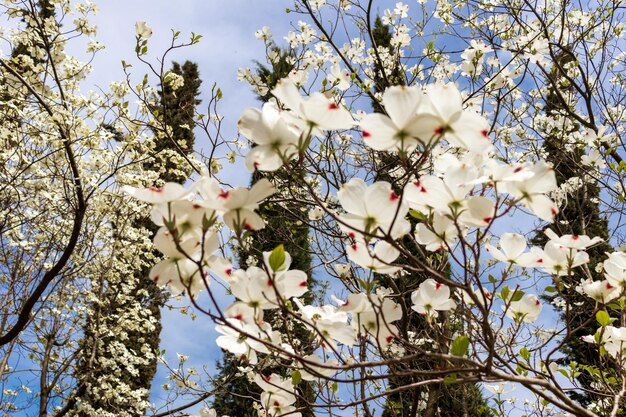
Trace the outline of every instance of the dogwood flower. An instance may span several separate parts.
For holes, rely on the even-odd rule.
[[[469,291],[465,290],[461,293],[461,297],[463,301],[466,305],[471,306],[476,305],[476,303],[472,297],[472,293],[475,296],[479,304],[484,306],[484,305],[492,300],[493,296],[491,292],[484,288],[483,287],[482,292],[472,286],[471,289],[471,294]]]
[[[154,205],[151,212],[151,219],[157,226],[165,226],[166,223],[178,231],[183,233],[195,229],[201,229],[212,226],[215,222],[217,216],[216,212],[202,201],[178,200],[167,203],[163,203]]]
[[[544,233],[553,242],[566,248],[578,249],[579,250],[584,250],[591,246],[595,244],[603,241],[603,239],[599,237],[591,238],[585,235],[564,235],[560,237],[551,229],[546,229]]]
[[[442,178],[432,175],[423,176],[407,185],[404,190],[404,194],[407,202],[412,209],[422,212],[428,212],[432,210],[452,217],[456,217],[467,208],[468,202],[467,194],[474,187],[473,183],[478,176],[476,169],[468,163],[458,163],[449,167]]]
[[[257,309],[273,309],[278,307],[277,291],[274,288],[273,281],[269,278],[267,273],[262,269],[251,265],[247,270],[237,270],[232,274],[230,284],[230,291],[236,298],[251,307]]]
[[[493,258],[501,262],[517,264],[523,267],[533,267],[539,265],[541,257],[540,251],[534,248],[529,252],[524,253],[527,246],[526,239],[521,235],[513,233],[503,233],[498,244],[502,250],[502,252],[490,244],[485,245],[486,250],[493,256]]]
[[[277,374],[272,374],[269,376],[265,376],[258,374],[254,377],[254,382],[263,390],[263,394],[270,396],[280,396],[285,400],[287,404],[293,404],[296,400],[294,386],[291,378],[284,378]]]
[[[193,297],[203,288],[204,284],[197,265],[194,261],[186,258],[182,259],[173,257],[164,259],[152,267],[149,274],[149,278],[155,282],[158,286],[167,286],[172,295],[178,295],[189,289],[189,295]],[[203,275],[207,275],[203,270]]]
[[[197,417],[217,417],[217,413],[216,413],[215,409],[203,408],[199,411],[199,413]]]
[[[123,186],[122,190],[128,194],[141,201],[154,204],[166,203],[181,199],[188,195],[188,191],[180,184],[168,182],[162,187],[137,188],[129,186]]]
[[[484,385],[485,390],[486,389],[490,392],[497,395],[503,395],[501,394],[509,393],[513,391],[515,387],[512,387],[512,389],[508,391],[506,391],[507,384],[505,383],[499,383],[501,384],[493,385]]]
[[[382,97],[382,103],[385,108],[387,115],[377,113],[367,114],[360,123],[364,140],[367,145],[373,149],[381,151],[395,149],[407,152],[416,148],[420,142],[429,144],[434,135],[420,136],[424,131],[420,125],[417,110],[422,100],[422,93],[418,87],[394,86],[385,90]]]
[[[510,303],[509,307],[506,311],[506,315],[517,321],[520,320],[527,323],[531,323],[536,321],[543,307],[537,296],[526,294],[518,301],[514,301]]]
[[[609,354],[615,358],[623,359],[626,358],[626,327],[617,328],[613,326],[604,326],[604,335],[603,339],[604,343],[604,347]]]
[[[626,358],[626,327],[617,328],[613,326],[604,326],[594,335],[589,335],[581,337],[582,340],[588,343],[594,344],[598,343],[603,346],[607,353],[608,353],[613,357],[617,359],[622,360]]]
[[[304,322],[306,326],[314,331],[321,336],[322,345],[330,344],[334,348],[336,348],[334,341],[341,343],[347,346],[352,346],[356,341],[356,332],[348,322],[348,314],[331,305],[326,305],[319,307],[304,305],[297,298],[293,301],[298,307],[301,315],[305,320]]]
[[[299,297],[308,291],[307,282],[308,278],[305,272],[298,270],[289,270],[292,260],[291,255],[286,252],[284,253],[285,257],[283,264],[275,270],[272,267],[269,260],[272,252],[263,252],[264,265],[271,276],[266,282],[267,286],[272,287],[281,296],[285,298]]]
[[[352,323],[356,330],[360,333],[368,334],[376,338],[381,347],[386,348],[392,341],[395,337],[397,333],[396,327],[390,324],[402,318],[401,306],[383,294],[372,294],[358,293],[356,294],[351,294],[347,297],[346,301],[341,304],[340,310],[348,312],[352,314]]]
[[[389,265],[397,259],[400,253],[397,249],[387,242],[383,241],[378,241],[371,249],[369,244],[358,241],[346,247],[346,252],[349,259],[360,266],[371,270],[381,274],[393,274],[401,268]]]
[[[544,162],[538,162],[530,169],[535,175],[523,181],[510,181],[503,182],[503,189],[517,199],[521,199],[522,203],[541,219],[551,222],[559,211],[554,202],[548,197],[545,194],[555,190],[557,186],[555,174],[551,166]]]
[[[341,275],[343,276],[347,275],[350,271],[350,265],[348,264],[335,264],[334,267],[335,271]]]
[[[465,202],[467,209],[461,212],[459,218],[460,222],[468,226],[481,227],[489,226],[496,215],[496,208],[494,202],[486,196],[470,196]]]
[[[393,190],[388,182],[377,182],[369,186],[362,180],[358,178],[354,178],[347,183],[343,185],[337,194],[339,200],[346,213],[337,216],[341,228],[349,235],[355,238],[357,233],[371,234],[382,237],[386,234],[390,234],[394,239],[406,234],[410,229],[410,223],[404,218],[409,208]]]
[[[432,227],[423,222],[416,225],[415,238],[418,243],[425,245],[426,250],[431,251],[436,251],[450,247],[454,244],[458,235],[458,230],[454,223],[449,217],[436,213],[433,216]]]
[[[274,103],[269,102],[263,105],[262,111],[252,108],[245,111],[238,123],[239,132],[256,143],[245,158],[247,168],[251,171],[274,171],[280,168],[284,162],[290,159],[297,154],[300,137],[300,133],[282,117],[281,113]]]
[[[318,92],[312,93],[308,99],[304,99],[300,94],[294,82],[288,78],[284,78],[278,82],[272,93],[281,103],[291,110],[297,118],[293,121],[300,126],[301,130],[305,131],[309,128],[314,128],[324,130],[332,130],[347,129],[351,128],[353,124],[353,120],[350,112],[334,101],[328,98],[323,94]]]
[[[480,178],[480,182],[487,182],[487,180],[495,184],[502,182],[515,182],[524,181],[534,176],[534,172],[526,166],[522,164],[503,164],[491,159],[485,161],[484,167],[486,178]]]
[[[152,29],[149,27],[145,21],[139,21],[135,23],[135,27],[136,33],[139,37],[143,39],[147,39],[151,37],[153,33]]]
[[[604,274],[607,280],[614,286],[622,288],[626,287],[626,252],[614,252],[608,255],[608,259],[604,261],[603,266]]]
[[[447,84],[433,84],[426,87],[426,99],[419,111],[419,116],[415,124],[420,128],[416,136],[423,138],[432,138],[444,135],[451,145],[475,152],[482,153],[487,152],[493,148],[488,136],[489,130],[489,124],[482,116],[470,110],[463,110],[463,102],[461,94],[453,83]]]
[[[608,280],[598,281],[594,281],[590,279],[581,282],[580,290],[585,294],[596,301],[602,303],[608,303],[619,296],[621,292],[620,288],[611,284]]]
[[[543,251],[537,251],[538,258],[537,260],[537,264],[541,269],[547,273],[560,276],[568,274],[571,269],[586,263],[589,261],[589,255],[585,252],[568,248],[553,241],[548,241],[544,247]]]
[[[448,311],[455,308],[455,303],[450,297],[450,290],[448,286],[437,282],[434,279],[430,278],[420,284],[419,288],[411,294],[412,309],[420,314],[437,318],[438,314],[438,311]]]
[[[221,348],[246,361],[253,365],[258,362],[257,353],[270,353],[267,347],[263,343],[257,340],[263,340],[274,343],[278,340],[279,334],[271,329],[270,325],[266,323],[252,324],[248,324],[233,318],[226,320],[228,324],[220,325],[216,326],[215,330],[223,335],[216,339],[217,345]],[[253,337],[246,336],[246,334],[253,336]]]
[[[258,230],[264,228],[265,224],[263,220],[254,210],[258,209],[260,203],[275,192],[275,188],[267,179],[263,178],[255,183],[251,189],[241,187],[237,187],[227,191],[223,191],[218,195],[217,204],[225,213],[223,216],[224,223],[238,234],[245,230]]]
[[[604,169],[606,167],[606,163],[603,157],[597,149],[593,149],[586,155],[582,155],[581,160],[582,164],[587,166],[596,167],[600,169]]]
[[[302,362],[300,365],[301,366],[300,370],[302,379],[306,381],[313,381],[318,379],[320,374],[323,377],[328,377],[338,371],[332,368],[337,366],[340,364],[335,360],[328,361],[323,363],[318,355],[313,354],[302,357],[307,363]],[[322,365],[324,366],[316,366],[310,363],[311,362]]]
[[[246,303],[242,301],[236,301],[227,307],[224,311],[224,317],[231,318],[239,320],[247,324],[258,323],[262,322],[263,318],[263,309],[253,307]]]
[[[263,26],[262,28],[256,31],[255,32],[255,37],[259,40],[267,40],[271,38],[272,36],[269,26]]]
[[[351,73],[347,70],[341,68],[340,64],[334,64],[331,68],[330,72],[327,77],[328,82],[339,90],[344,91],[348,89],[351,85],[350,80]]]
[[[191,296],[195,296],[204,286],[209,284],[208,280],[202,279],[207,275],[206,271],[200,272],[197,262],[201,261],[200,257],[203,253],[205,258],[211,259],[211,255],[216,251],[219,245],[218,236],[212,233],[206,233],[204,237],[196,233],[186,233],[177,239],[165,228],[160,228],[154,239],[154,247],[164,254],[167,258],[159,262],[151,269],[149,277],[159,285],[168,285],[171,293],[176,295],[188,290]]]

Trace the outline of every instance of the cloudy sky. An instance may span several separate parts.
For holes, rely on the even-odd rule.
[[[172,59],[183,61],[188,59],[198,63],[203,84],[203,96],[207,97],[214,82],[223,90],[224,98],[219,109],[224,118],[225,138],[236,136],[236,121],[246,107],[259,105],[246,83],[237,82],[237,68],[253,66],[253,60],[263,60],[265,48],[263,43],[255,38],[254,31],[267,24],[278,38],[284,36],[290,29],[290,21],[297,21],[297,16],[285,14],[285,10],[291,3],[285,0],[102,0],[97,2],[101,11],[93,21],[98,25],[98,40],[108,47],[99,53],[93,63],[94,71],[88,83],[105,87],[110,81],[122,79],[121,59],[134,63],[135,21],[144,20],[152,27],[154,34],[150,41],[150,57],[154,60],[164,51],[171,40],[172,29],[181,31],[181,39],[191,32],[202,35],[203,39],[199,44],[172,55]],[[194,321],[178,312],[165,310],[162,337],[162,346],[171,365],[177,366],[177,353],[191,356],[187,366],[212,369],[222,353],[215,343],[217,335],[210,320],[200,317]],[[166,382],[167,372],[161,368],[154,383],[152,400],[159,405],[163,405],[161,385]],[[231,175],[234,183],[245,184],[249,182],[248,172],[239,170]],[[145,72],[138,64],[133,70],[139,77]],[[197,137],[196,144],[202,145],[202,137]]]

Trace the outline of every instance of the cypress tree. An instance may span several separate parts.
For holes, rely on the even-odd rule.
[[[575,178],[580,178],[580,186],[570,191],[554,221],[549,227],[559,235],[566,234],[596,236],[601,237],[605,241],[588,249],[589,258],[588,269],[594,280],[603,280],[602,273],[595,270],[596,266],[606,258],[605,253],[614,251],[608,242],[609,235],[608,222],[601,214],[599,205],[600,189],[587,172],[587,168],[581,164],[581,158],[584,154],[584,146],[568,143],[572,133],[578,130],[580,126],[569,117],[568,99],[573,93],[573,86],[562,80],[567,67],[575,61],[572,49],[562,51],[556,55],[547,83],[549,87],[545,102],[544,111],[547,116],[554,119],[562,118],[565,122],[560,126],[550,126],[544,133],[543,148],[546,152],[546,160],[552,163],[558,185],[561,186]],[[594,379],[591,374],[601,365],[597,352],[597,347],[579,339],[584,335],[595,334],[598,324],[593,320],[586,324],[590,312],[596,308],[595,302],[591,298],[576,291],[576,287],[587,277],[581,268],[575,268],[570,276],[559,277],[556,283],[559,290],[558,295],[547,296],[547,300],[552,301],[558,296],[565,300],[569,305],[569,309],[560,311],[561,319],[569,323],[569,328],[573,330],[560,350],[563,355],[557,362],[567,365],[573,365],[580,372],[577,379],[584,391],[577,390],[570,393],[572,398],[586,406],[603,398],[592,393],[598,389],[593,386]],[[541,232],[532,240],[541,246],[547,242],[546,236]]]
[[[455,417],[460,414],[466,417],[489,417],[493,415],[485,401],[479,387],[474,383],[457,384],[436,384],[429,387],[396,392],[386,397],[383,413],[383,417],[411,417],[416,415],[448,417]],[[382,93],[386,88],[396,85],[405,85],[404,73],[399,59],[394,56],[391,44],[392,35],[387,26],[377,17],[372,31],[373,41],[383,64],[377,62],[374,67],[374,82],[375,92]],[[391,375],[388,380],[388,389],[399,388],[419,381],[419,377],[398,375],[413,370],[433,369],[437,367],[437,361],[422,359],[390,366],[389,371]],[[404,304],[411,305],[410,294],[422,282],[429,278],[426,274],[408,273],[394,279],[380,274],[377,278],[382,285],[393,288],[402,295]],[[400,193],[402,186],[391,174],[402,162],[398,153],[376,152],[374,156],[377,160],[376,181],[388,181],[396,191]],[[446,274],[450,273],[447,260],[439,255],[428,255],[409,238],[404,238],[401,243],[423,262]],[[405,325],[400,331],[405,333],[410,332],[426,336],[431,332],[425,318],[413,312],[406,320]],[[450,336],[461,329],[460,324],[454,323],[454,318],[449,314],[445,332]],[[375,112],[383,113],[383,109],[379,101],[372,101],[372,107]],[[418,410],[419,402],[426,400],[425,410]],[[403,264],[402,256],[396,262]],[[412,219],[413,227],[416,220]]]
[[[106,282],[100,282],[101,291],[88,316],[81,345],[81,355],[76,373],[79,384],[77,394],[78,406],[73,416],[101,415],[137,417],[144,415],[152,381],[157,369],[157,353],[160,345],[161,311],[167,298],[166,293],[147,277],[158,256],[154,250],[133,251],[132,235],[144,241],[142,247],[150,247],[150,242],[157,229],[148,216],[144,214],[128,218],[120,217],[113,226],[119,242],[112,268],[106,278]],[[152,111],[162,129],[154,128],[154,146],[152,155],[143,164],[142,170],[159,174],[154,183],[149,185],[160,186],[166,182],[184,182],[191,173],[191,167],[184,159],[192,153],[195,139],[192,129],[194,125],[194,110],[200,102],[198,98],[201,82],[196,63],[186,61],[182,66],[174,61],[170,73],[183,78],[183,85],[176,89],[166,81],[159,93],[159,105]],[[133,364],[114,362],[121,350],[145,359]],[[118,322],[138,314],[137,319],[145,324],[136,328],[118,329]],[[110,390],[119,391],[117,399],[111,397],[103,387],[108,386]],[[110,126],[103,126],[113,133],[114,138],[122,137]],[[130,237],[124,226],[131,228]]]
[[[312,259],[309,241],[309,229],[304,206],[296,201],[299,191],[291,185],[290,177],[303,174],[283,169],[273,172],[253,172],[251,185],[263,178],[267,178],[281,190],[287,190],[279,198],[287,200],[285,203],[267,202],[259,208],[259,213],[267,222],[265,228],[255,233],[253,246],[239,248],[237,256],[241,268],[245,268],[249,257],[256,263],[262,262],[264,252],[270,252],[281,244],[292,257],[291,269],[297,269],[310,273]],[[236,373],[240,362],[233,355],[226,353],[221,362],[217,364],[218,372],[217,378],[227,380],[220,391],[216,393],[212,406],[219,415],[227,415],[247,417],[256,415],[253,405],[258,399],[261,393],[260,388],[246,379],[245,375],[228,378]],[[265,103],[272,98],[271,91],[279,80],[286,77],[293,68],[291,61],[292,52],[272,46],[279,58],[272,63],[270,68],[257,62],[257,75],[267,84],[268,92],[264,95],[259,95],[258,99]],[[314,401],[313,383],[303,382],[297,385],[300,397],[295,405],[299,408],[307,408],[301,413],[305,417],[313,417],[313,409],[306,404]],[[277,310],[265,311],[265,320],[278,330],[284,329],[288,319]],[[309,333],[302,327],[296,324],[293,330],[294,338],[306,342]],[[302,298],[305,303],[311,302],[315,285],[314,277],[308,277],[309,291]],[[284,373],[284,366],[271,366],[263,370],[263,374]],[[306,344],[302,348],[306,352]]]

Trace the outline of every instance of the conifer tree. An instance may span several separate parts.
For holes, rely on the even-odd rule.
[[[95,291],[92,310],[88,316],[81,345],[79,365],[75,373],[78,381],[77,406],[71,415],[84,416],[138,417],[143,415],[147,407],[151,383],[156,372],[161,328],[161,310],[167,297],[163,290],[148,278],[150,268],[158,257],[157,253],[148,249],[156,228],[147,214],[120,213],[113,226],[119,242],[113,257],[111,268],[100,281],[94,281]],[[195,138],[192,130],[201,82],[196,64],[187,60],[182,66],[174,62],[159,93],[159,106],[152,110],[158,123],[154,128],[153,154],[143,163],[142,170],[154,178],[152,185],[159,186],[166,182],[184,182],[191,174],[191,166],[184,160],[192,153]],[[137,323],[131,327],[123,327],[122,323]]]
[[[589,256],[588,271],[594,280],[604,280],[602,273],[595,268],[606,258],[605,253],[614,251],[608,242],[609,237],[608,222],[601,214],[599,205],[600,195],[596,181],[588,172],[588,168],[581,164],[581,158],[584,154],[584,145],[570,143],[571,134],[578,131],[580,126],[569,114],[574,93],[573,86],[564,80],[563,76],[576,58],[570,49],[556,54],[551,72],[547,81],[549,88],[545,103],[544,112],[553,121],[562,120],[555,124],[549,123],[544,135],[543,148],[546,152],[546,160],[552,164],[555,171],[557,183],[567,194],[554,221],[549,227],[559,235],[569,234],[595,236],[601,237],[604,241],[586,250]],[[576,291],[576,287],[588,277],[582,269],[575,268],[571,275],[562,277],[557,284],[558,294],[545,297],[552,302],[559,296],[569,304],[569,308],[560,312],[561,319],[567,322],[572,331],[561,348],[563,356],[558,362],[567,365],[574,364],[579,372],[578,382],[589,391],[577,391],[571,395],[574,399],[586,406],[602,398],[594,394],[593,379],[590,374],[594,372],[594,368],[601,365],[594,346],[581,340],[582,336],[595,333],[598,327],[595,321],[588,322],[590,312],[596,308],[594,301]],[[547,242],[546,236],[541,232],[533,238],[535,243],[541,245]]]
[[[290,176],[299,174],[280,170],[270,173],[257,171],[252,174],[251,185],[263,178],[267,178],[275,184],[280,184],[279,189],[288,190],[288,195],[278,197],[285,203],[269,202],[260,207],[259,213],[268,221],[264,229],[255,233],[255,246],[239,248],[237,256],[241,268],[246,268],[248,264],[256,265],[263,260],[263,252],[270,252],[278,246],[282,244],[292,258],[290,269],[298,269],[308,273],[311,269],[312,258],[310,249],[308,220],[301,204],[297,203],[297,190],[290,186]],[[213,405],[218,415],[227,415],[247,417],[257,415],[252,406],[262,392],[255,384],[248,381],[244,374],[230,379],[215,396]],[[265,95],[258,95],[259,100],[266,102],[272,98],[271,91],[279,80],[286,77],[293,68],[291,51],[272,46],[280,58],[273,62],[269,68],[257,62],[257,74],[269,89]],[[226,352],[222,360],[218,365],[218,378],[223,379],[237,373],[238,359]],[[298,387],[301,398],[297,404],[297,408],[308,407],[303,398],[308,402],[315,401],[312,383],[302,382]],[[267,311],[264,320],[275,325],[285,325],[287,318],[281,316],[279,311]],[[315,284],[313,277],[308,277],[309,292],[302,297],[305,303],[311,302]],[[293,333],[304,342],[307,338],[307,333],[303,327],[296,325]],[[280,373],[280,367],[271,366],[262,373],[267,374],[274,372]],[[310,417],[314,415],[312,407],[302,412],[303,417]]]
[[[385,407],[383,411],[383,417],[408,417],[416,415],[450,417],[461,415],[469,417],[488,417],[492,414],[483,397],[479,387],[475,384],[439,384],[425,389],[421,388],[397,392],[386,397]],[[401,64],[392,49],[391,43],[392,35],[388,27],[382,23],[381,17],[377,17],[372,32],[373,41],[377,49],[380,60],[374,67],[374,87],[376,92],[382,93],[387,87],[406,84]],[[410,292],[430,276],[417,273],[411,273],[395,278],[381,275],[377,277],[384,286],[389,286],[400,294],[405,294],[405,304],[411,305]],[[403,184],[398,184],[392,173],[397,169],[402,162],[398,153],[377,152],[375,156],[377,162],[376,181],[386,181],[391,183],[393,188],[400,190]],[[449,274],[449,266],[446,259],[436,255],[428,255],[409,238],[405,238],[402,243],[422,261],[438,270]],[[405,322],[401,329],[402,332],[414,332],[421,335],[427,335],[429,330],[426,320],[420,315],[413,313]],[[419,359],[411,362],[393,365],[390,374],[408,372],[412,369],[432,369],[437,367],[437,363],[423,359]],[[405,386],[419,381],[413,376],[391,376],[388,381],[388,388],[391,389]],[[449,316],[448,332],[452,335],[460,326],[454,323],[454,317]],[[371,101],[375,112],[384,112],[378,101]]]

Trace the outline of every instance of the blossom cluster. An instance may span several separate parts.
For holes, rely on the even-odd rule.
[[[505,265],[537,269],[557,278],[590,261],[585,250],[602,239],[573,235],[560,236],[548,229],[546,246],[527,249],[526,239],[517,233],[502,233],[498,248],[488,243],[486,230],[520,208],[545,221],[552,221],[559,209],[548,195],[557,187],[552,167],[542,160],[508,164],[495,159],[487,121],[479,114],[463,108],[461,96],[454,84],[388,88],[381,99],[387,114],[368,114],[357,119],[339,100],[317,92],[303,98],[292,81],[284,78],[272,93],[277,100],[265,104],[261,110],[247,109],[238,124],[241,132],[256,144],[245,158],[249,170],[270,171],[286,169],[312,146],[312,139],[333,130],[359,129],[364,144],[374,150],[392,152],[408,160],[431,154],[430,171],[413,174],[403,187],[383,181],[369,183],[357,177],[338,188],[335,208],[322,203],[318,217],[332,215],[345,237],[347,259],[367,270],[395,278],[405,272],[403,239],[410,235],[429,252],[447,252],[454,258],[459,247],[483,243],[494,259]],[[152,279],[176,293],[186,292],[195,298],[201,289],[209,289],[211,271],[226,283],[235,300],[218,317],[218,346],[252,365],[259,363],[259,355],[276,354],[299,371],[302,378],[317,378],[338,371],[337,365],[346,359],[340,352],[368,338],[382,353],[402,337],[395,323],[405,316],[394,291],[380,287],[373,291],[355,291],[336,303],[317,306],[303,303],[301,298],[308,290],[306,272],[290,269],[291,256],[280,247],[264,254],[261,264],[238,270],[217,253],[219,246],[219,232],[225,225],[239,239],[265,227],[256,209],[276,190],[266,178],[247,188],[224,189],[207,173],[187,188],[171,183],[159,189],[125,189],[130,195],[154,205],[152,218],[160,228],[153,245],[167,257],[149,273]],[[411,310],[428,318],[433,326],[442,312],[449,312],[460,305],[473,306],[495,314],[493,297],[480,280],[452,281],[433,275],[411,293]],[[313,336],[313,348],[336,354],[336,359],[323,365],[319,354],[304,354],[275,323],[265,321],[264,312],[279,309],[291,310],[293,315]],[[607,302],[622,294],[624,269],[622,256],[614,253],[605,263],[607,282],[582,282],[582,291],[596,301]],[[294,401],[292,383],[275,374],[276,385],[257,375],[257,384],[264,389],[260,404],[268,416],[293,411]],[[502,290],[502,311],[517,324],[536,322],[543,307],[537,295]],[[618,336],[607,336],[608,344]]]

